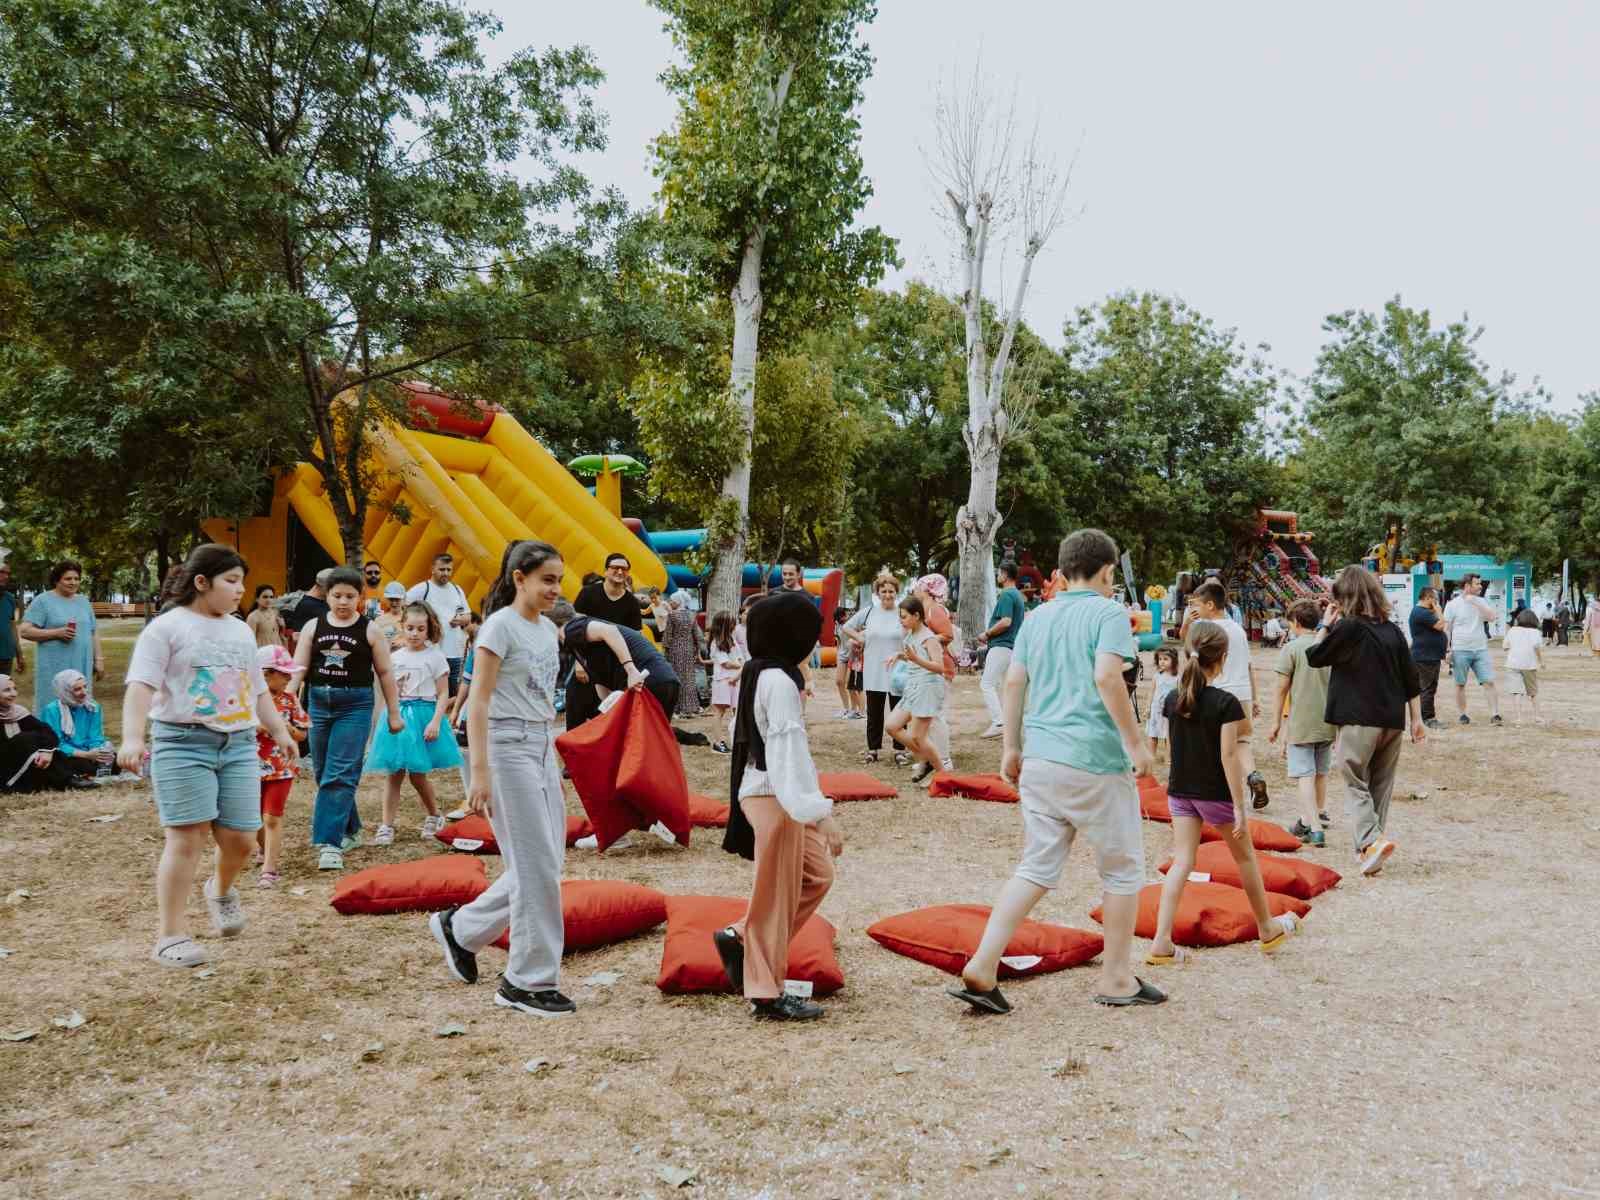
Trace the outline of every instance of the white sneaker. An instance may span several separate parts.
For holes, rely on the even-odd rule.
[[[246,921],[236,886],[223,895],[214,895],[216,880],[213,876],[202,889],[212,924],[220,935],[226,937],[236,936],[244,929]]]
[[[387,824],[383,824],[378,827],[373,839],[373,846],[389,846],[395,841],[395,831],[393,827]]]
[[[850,719],[851,710],[847,709],[841,709],[836,714],[836,719],[842,720],[846,720]]]
[[[318,870],[344,870],[344,859],[342,850],[335,846],[323,845],[319,853]]]
[[[998,724],[990,724],[987,729],[980,734],[980,738],[987,739],[991,739],[1001,737],[1004,731],[1002,726]]]
[[[941,764],[941,771],[948,773],[954,773],[955,769],[955,765],[952,758],[944,758]]]
[[[464,808],[459,808],[444,814],[445,820],[451,822],[462,820],[468,815],[468,811]]]
[[[433,839],[438,832],[445,826],[442,816],[432,815],[425,818],[420,830],[420,836],[424,839]]]

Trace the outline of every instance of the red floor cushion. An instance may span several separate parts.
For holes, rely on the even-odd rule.
[[[696,827],[716,828],[727,827],[731,806],[699,793],[690,793],[688,807],[690,823]]]
[[[1342,878],[1339,873],[1310,859],[1293,859],[1262,851],[1255,854],[1265,889],[1307,901],[1337,885]],[[1227,846],[1218,841],[1201,845],[1197,852],[1194,871],[1211,876],[1209,881],[1236,887],[1242,886],[1238,869]],[[1164,874],[1172,864],[1169,857],[1159,868]]]
[[[334,889],[330,903],[341,914],[376,914],[440,910],[469,903],[489,887],[485,867],[481,858],[440,854],[417,860],[384,864],[368,868],[340,879]]]
[[[1141,777],[1137,780],[1141,814],[1144,819],[1160,822],[1171,822],[1171,817],[1167,789],[1153,777]]]
[[[1176,943],[1188,946],[1217,946],[1255,940],[1259,934],[1246,895],[1241,889],[1218,883],[1189,882],[1186,886],[1174,918],[1173,937]],[[1138,893],[1138,911],[1134,933],[1141,938],[1154,938],[1162,888],[1161,883],[1152,883]],[[1310,910],[1310,904],[1294,897],[1268,891],[1267,896],[1269,910],[1275,917],[1289,911],[1303,918]],[[1098,905],[1089,915],[1097,921],[1103,920],[1103,911]]]
[[[1258,850],[1286,853],[1294,853],[1301,849],[1301,843],[1283,827],[1271,822],[1255,819],[1248,819],[1248,826],[1253,846]],[[1224,835],[1221,830],[1209,824],[1202,824],[1201,841],[1207,843],[1221,841]]]
[[[629,831],[648,828],[659,820],[683,846],[689,843],[688,786],[677,741],[666,716],[654,696],[642,689],[628,690],[610,710],[557,737],[556,744],[591,823],[601,852]]]
[[[456,850],[472,853],[497,855],[499,850],[491,824],[487,817],[477,813],[469,813],[465,818],[445,825],[436,835],[438,840]]]
[[[667,919],[666,896],[653,888],[624,881],[610,880],[568,880],[561,883],[565,954],[613,944],[655,928]],[[510,949],[508,930],[491,944],[504,950]]]
[[[981,905],[942,905],[915,910],[879,920],[866,930],[867,934],[885,948],[954,975],[958,974],[977,948],[991,909]],[[1025,919],[1008,943],[998,972],[1002,979],[1051,972],[1087,963],[1104,948],[1101,934]]]
[[[746,899],[693,895],[667,897],[667,928],[658,983],[659,990],[671,994],[728,992],[729,986],[711,934],[743,917],[747,906]],[[822,917],[814,914],[795,934],[791,941],[786,978],[812,982],[814,996],[826,996],[839,990],[845,981],[834,951],[834,927]]]
[[[587,818],[570,814],[566,818],[566,845],[570,847],[581,838],[592,835],[594,831]]]
[[[864,772],[821,772],[818,776],[820,789],[824,795],[836,801],[860,800],[897,797],[898,789]]]
[[[1018,790],[998,774],[957,774],[941,772],[935,774],[930,782],[929,795],[936,797],[955,796],[977,800],[1012,803],[1019,801]]]

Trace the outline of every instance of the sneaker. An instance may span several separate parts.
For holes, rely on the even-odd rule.
[[[434,839],[436,834],[443,829],[445,823],[441,815],[431,815],[425,817],[419,832],[423,839]]]
[[[1498,726],[1503,725],[1503,720],[1500,714],[1491,715],[1490,724],[1494,726]]]
[[[515,1009],[528,1014],[543,1017],[558,1017],[572,1014],[575,1010],[575,1005],[571,999],[554,989],[530,992],[512,985],[503,978],[495,997],[496,1005]]]
[[[910,765],[913,760],[909,752],[903,751],[896,751],[894,755],[894,761],[897,766],[905,766]]]
[[[1463,725],[1468,725],[1472,722],[1470,718],[1467,714],[1463,713],[1458,718],[1458,724]]]
[[[236,936],[245,928],[246,920],[236,886],[219,896],[213,894],[216,879],[212,876],[203,889],[206,904],[213,926],[222,937]]]
[[[726,976],[735,994],[742,994],[744,983],[744,947],[732,926],[714,932],[712,936]]]
[[[821,1006],[794,996],[786,994],[775,999],[765,1000],[755,1000],[751,1002],[752,1012],[757,1019],[786,1021],[808,1021],[821,1018],[826,1012]]]
[[[731,753],[729,745],[724,741],[719,740],[711,745],[712,752],[721,755],[727,755]]]
[[[1317,849],[1325,848],[1326,842],[1326,835],[1322,830],[1318,829],[1311,832],[1305,843]]]
[[[1301,820],[1297,819],[1288,831],[1291,835],[1295,837],[1303,844],[1310,842],[1314,831]]]
[[[991,723],[978,737],[985,739],[992,739],[1001,737],[1004,731],[1003,726],[999,724]]]
[[[1360,873],[1364,876],[1376,875],[1381,871],[1387,858],[1392,855],[1396,847],[1392,841],[1381,838],[1368,846],[1361,854]]]
[[[331,846],[323,846],[320,851],[318,863],[318,870],[342,870],[344,866],[343,852],[339,847]]]
[[[361,834],[359,833],[347,835],[341,840],[340,850],[344,852],[349,852],[360,848],[365,844]]]
[[[468,811],[464,808],[458,808],[445,814],[445,820],[451,822],[462,820],[468,815]]]
[[[1424,721],[1424,726],[1431,730],[1440,730],[1444,728],[1444,724],[1435,718],[1430,718]]]
[[[395,841],[395,830],[391,825],[381,824],[376,831],[373,841],[373,846],[389,846]]]
[[[1331,817],[1326,811],[1319,811],[1318,816],[1319,824],[1325,829],[1331,826]]]
[[[952,758],[944,758],[941,763],[941,770],[947,773],[954,773],[955,769],[955,765]]]
[[[1246,781],[1251,791],[1253,799],[1253,808],[1258,811],[1266,808],[1269,803],[1269,799],[1265,782],[1259,771],[1252,771],[1247,777]]]
[[[851,720],[860,720],[865,719],[865,715],[863,712],[856,710],[851,710],[848,714],[846,719]]]
[[[458,909],[452,907],[443,911],[432,914],[429,923],[433,936],[443,950],[447,969],[452,976],[463,984],[475,984],[479,976],[476,956],[459,945],[453,935],[453,918]]]
[[[931,776],[934,772],[934,768],[929,764],[924,762],[918,764],[911,774],[911,782],[915,784],[921,784]]]
[[[835,719],[842,720],[846,720],[850,719],[851,710],[847,709],[840,709],[835,715]]]

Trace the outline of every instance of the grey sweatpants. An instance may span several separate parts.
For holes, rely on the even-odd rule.
[[[1385,833],[1404,731],[1363,726],[1341,726],[1339,733],[1337,755],[1346,787],[1346,810],[1357,852],[1362,851]]]
[[[510,927],[510,950],[504,975],[508,983],[528,991],[557,989],[564,939],[560,885],[565,849],[565,808],[550,724],[494,717],[489,721],[488,758],[492,776],[492,825],[504,867],[502,874],[475,900],[457,911],[452,922],[453,933],[462,948],[477,953]]]

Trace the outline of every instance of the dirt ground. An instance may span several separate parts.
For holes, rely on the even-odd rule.
[[[269,893],[243,880],[249,929],[230,943],[212,939],[214,974],[163,970],[150,962],[159,831],[145,785],[0,802],[0,1034],[35,1029],[32,1040],[0,1043],[0,1197],[265,1197],[762,1196],[1600,1196],[1600,1154],[1594,1149],[1600,1016],[1591,979],[1597,941],[1584,904],[1600,892],[1595,689],[1600,663],[1576,647],[1550,654],[1543,682],[1549,727],[1489,727],[1483,697],[1471,696],[1474,723],[1405,749],[1391,832],[1400,850],[1377,879],[1355,876],[1338,781],[1329,790],[1335,823],[1320,859],[1348,873],[1285,952],[1268,961],[1252,945],[1202,952],[1192,967],[1149,971],[1173,996],[1163,1008],[1113,1011],[1092,1004],[1093,967],[1008,984],[1014,1015],[979,1019],[943,994],[948,977],[877,947],[863,932],[876,918],[932,903],[989,902],[1016,862],[1021,834],[1015,806],[927,798],[890,764],[874,772],[901,785],[899,799],[840,806],[848,844],[823,914],[835,924],[846,983],[821,1023],[801,1028],[755,1025],[737,998],[667,998],[656,990],[661,932],[567,960],[564,985],[580,1006],[575,1018],[542,1022],[491,1005],[499,951],[484,952],[485,981],[470,989],[448,979],[421,916],[338,917],[306,845],[311,789],[302,781],[291,799],[285,882]],[[741,895],[749,866],[721,851],[714,831],[698,831],[685,851],[654,842],[605,856],[569,851],[569,877],[630,879],[668,891]],[[1038,918],[1087,928],[1096,893],[1091,856],[1081,845]],[[813,747],[822,769],[854,768],[863,724],[835,720],[831,693],[814,704]],[[992,771],[999,745],[974,736],[984,723],[976,679],[957,682],[958,764]],[[400,842],[351,854],[353,867],[440,852],[416,837],[420,811],[410,799]],[[1275,799],[1266,816],[1293,821],[1281,758],[1260,731],[1255,746]],[[726,759],[688,750],[691,784],[726,796]],[[1150,872],[1171,844],[1167,825],[1144,824]],[[369,780],[359,799],[369,830],[377,824],[377,789]],[[118,678],[136,626],[109,641]],[[447,808],[462,800],[454,777],[439,781]],[[88,1020],[71,1031],[52,1024],[75,1010]],[[693,1174],[680,1190],[664,1177],[673,1167]],[[450,1021],[466,1026],[464,1037],[435,1036]]]

